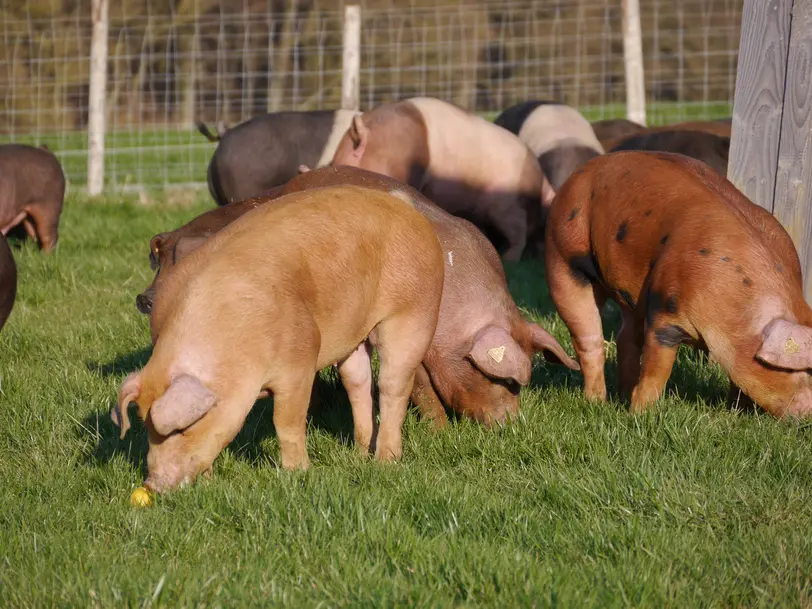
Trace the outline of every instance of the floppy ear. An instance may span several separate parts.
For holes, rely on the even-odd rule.
[[[204,244],[212,235],[206,234],[189,237],[183,237],[177,241],[174,251],[173,262],[176,264],[184,257]]]
[[[506,330],[491,325],[484,328],[475,337],[472,348],[467,356],[479,370],[489,377],[506,380],[511,379],[522,385],[528,385],[530,378],[532,365],[528,356],[514,340]]]
[[[123,382],[119,391],[117,404],[112,409],[110,415],[113,421],[121,430],[120,439],[123,439],[130,427],[128,411],[128,407],[130,403],[137,400],[140,395],[141,388],[139,372],[135,372],[128,375]]]
[[[755,355],[756,359],[776,367],[791,370],[803,370],[812,368],[812,328],[782,319],[775,319],[768,324],[763,331],[764,339],[759,349]]]
[[[363,156],[369,139],[369,131],[364,122],[361,114],[354,116],[350,126],[348,132],[353,144],[353,156],[359,159]]]
[[[203,417],[212,407],[216,400],[215,394],[207,388],[196,378],[190,375],[184,374],[175,378],[161,397],[154,401],[149,413],[154,430],[161,435],[166,436],[177,430],[185,429]]]
[[[563,365],[573,370],[580,370],[579,364],[568,355],[552,335],[537,324],[531,322],[525,321],[527,328],[530,333],[531,342],[534,352],[542,352],[545,359],[552,363]]]

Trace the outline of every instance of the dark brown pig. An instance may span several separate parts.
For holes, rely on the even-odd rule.
[[[728,139],[731,137],[732,119],[718,119],[716,120],[690,121],[654,126],[643,128],[635,132],[620,135],[614,138],[601,141],[606,151],[611,151],[619,147],[632,138],[664,132],[697,132],[709,134]]]
[[[58,245],[58,225],[63,203],[65,188],[65,178],[60,165],[55,156],[46,149],[17,144],[0,145],[0,233],[5,236],[11,229],[22,223],[28,235],[38,242],[43,251],[50,252]]]
[[[591,123],[594,133],[604,149],[609,150],[606,146],[613,142],[620,141],[620,139],[626,137],[646,131],[646,127],[635,122],[625,119],[606,119],[597,121]]]
[[[674,364],[679,344],[687,344],[709,352],[728,374],[733,384],[774,416],[812,414],[812,312],[803,298],[800,263],[789,235],[772,215],[749,201],[732,184],[702,164],[683,156],[669,153],[619,152],[589,161],[559,192],[547,224],[547,277],[553,301],[569,329],[581,363],[587,398],[605,400],[603,337],[599,309],[607,297],[619,303],[623,322],[617,341],[621,393],[631,395],[632,412],[644,411],[661,396]]]
[[[0,234],[0,330],[4,326],[12,310],[16,296],[17,286],[17,271],[14,258],[5,237]]]
[[[629,151],[633,150],[671,152],[685,155],[705,163],[721,175],[726,176],[729,156],[730,138],[718,136],[708,132],[690,131],[656,131],[630,137],[611,150],[614,151]]]
[[[428,221],[403,199],[384,192],[350,186],[296,192],[244,214],[180,262],[156,298],[152,320],[162,325],[150,360],[141,371],[131,374],[123,383],[112,415],[124,434],[128,427],[127,406],[135,400],[148,431],[149,442],[147,487],[160,492],[187,482],[209,469],[217,455],[238,433],[260,390],[274,394],[274,425],[279,439],[282,465],[288,469],[307,468],[306,419],[312,384],[318,370],[335,362],[351,402],[357,447],[365,454],[373,447],[381,462],[400,458],[402,451],[401,431],[415,374],[434,334],[442,293],[444,260],[437,238]],[[374,346],[381,360],[378,381],[380,424],[374,425],[370,349]]]
[[[340,109],[307,111],[273,112],[256,116],[230,129],[218,131],[217,135],[212,134],[203,122],[197,122],[198,129],[208,140],[219,143],[207,170],[209,192],[219,206],[261,195],[286,182],[297,174],[299,164],[322,166],[329,163],[341,138],[348,128],[351,118],[358,112]]]
[[[356,166],[389,176],[414,187],[446,211],[469,220],[485,233],[505,260],[519,260],[528,242],[541,251],[544,217],[554,193],[532,153],[516,136],[486,120],[446,102],[431,98],[415,98],[382,105],[354,119],[338,146],[332,164]]]
[[[445,279],[437,329],[422,364],[418,369],[412,399],[423,416],[433,419],[439,427],[447,420],[443,406],[487,424],[504,421],[509,414],[515,414],[519,408],[518,389],[528,382],[533,354],[541,351],[548,360],[578,370],[577,365],[543,328],[523,319],[508,291],[504,272],[495,249],[471,223],[451,215],[436,206],[414,189],[385,176],[353,167],[341,166],[321,168],[294,178],[275,196],[308,189],[349,184],[388,192],[393,191],[407,197],[432,225],[443,249],[445,260]],[[199,231],[203,217],[218,218],[223,226],[231,221],[222,213],[228,206],[211,211],[176,231],[199,245],[207,239],[213,224],[209,221],[205,232]],[[162,245],[182,242],[170,234],[151,255],[161,262],[161,280],[171,275],[172,267],[187,251],[166,255]],[[142,297],[150,302],[159,281],[155,281]],[[270,196],[256,200],[271,203],[275,197]]]

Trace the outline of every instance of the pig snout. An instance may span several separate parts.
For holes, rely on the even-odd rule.
[[[188,485],[202,470],[210,468],[205,467],[192,455],[174,455],[164,454],[159,456],[152,446],[147,457],[148,475],[144,485],[149,489],[157,493],[162,493]]]
[[[147,290],[136,297],[136,305],[139,312],[148,316],[151,312],[153,303],[153,296],[151,290]]]

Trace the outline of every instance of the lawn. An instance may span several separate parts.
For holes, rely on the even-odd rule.
[[[280,472],[270,400],[259,402],[235,442],[216,460],[213,478],[161,497],[148,510],[130,507],[129,495],[145,478],[146,433],[139,422],[122,442],[108,415],[122,378],[149,357],[148,322],[135,309],[134,298],[151,280],[146,247],[152,234],[179,225],[211,205],[201,193],[190,205],[159,199],[147,205],[115,197],[93,201],[71,195],[65,205],[58,253],[45,257],[28,242],[14,248],[21,282],[15,309],[0,336],[0,607],[95,606],[501,606],[765,606],[812,606],[812,427],[725,409],[726,380],[713,365],[689,352],[682,353],[664,401],[648,415],[630,417],[623,403],[589,404],[582,397],[580,375],[537,362],[531,386],[522,391],[521,416],[502,428],[488,431],[469,421],[454,422],[438,433],[412,413],[406,421],[403,462],[384,466],[357,456],[352,445],[351,420],[347,399],[330,375],[323,372],[323,402],[312,411],[307,446],[313,465],[308,474]],[[566,329],[553,312],[540,263],[529,261],[508,267],[512,292],[521,306],[572,350]],[[617,329],[617,312],[607,312],[607,327]]]

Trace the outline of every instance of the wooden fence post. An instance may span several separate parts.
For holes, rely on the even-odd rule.
[[[102,193],[104,184],[104,146],[106,115],[106,93],[108,50],[108,0],[92,0],[92,33],[90,63],[88,134],[88,168],[87,181],[88,195],[98,195]]]
[[[753,201],[773,213],[791,235],[799,254],[804,277],[804,291],[807,301],[812,301],[812,149],[812,90],[809,69],[809,59],[812,54],[812,0],[745,0],[744,6],[733,115],[731,146],[728,174],[730,181]]]
[[[623,0],[622,4],[623,16],[623,41],[625,73],[627,119],[642,125],[646,125],[646,111],[645,88],[642,48],[642,38],[638,0]]]
[[[345,10],[343,41],[341,109],[360,111],[360,38],[361,14],[359,5],[346,5]]]

